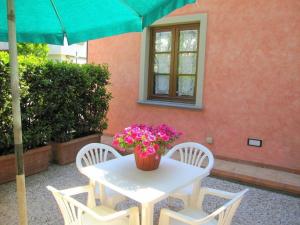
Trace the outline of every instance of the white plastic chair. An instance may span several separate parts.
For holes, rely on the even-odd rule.
[[[198,143],[192,142],[186,142],[177,145],[172,148],[166,155],[166,157],[173,158],[190,165],[199,167],[204,168],[204,170],[208,172],[208,174],[209,174],[214,164],[214,158],[210,150],[206,147],[205,146]],[[176,192],[171,194],[170,197],[181,199],[184,202],[185,206],[190,204],[190,198],[192,194],[193,188],[192,184],[188,186],[184,188],[183,188]]]
[[[244,195],[248,190],[248,188],[238,193],[232,193],[213,189],[209,188],[201,188],[199,194],[197,207],[189,207],[182,210],[178,212],[172,211],[168,209],[162,209],[160,216],[159,225],[230,225],[233,217]],[[228,202],[210,214],[207,214],[202,208],[203,202],[205,195],[210,195],[217,196],[221,198],[230,199]]]
[[[96,206],[93,187],[91,184],[87,186],[78,187],[62,190],[58,190],[51,186],[47,186],[47,189],[51,191],[55,198],[63,216],[64,222],[65,225],[139,225],[139,211],[137,207],[133,207],[129,209],[120,211],[116,211],[108,207],[102,205]],[[80,194],[82,193],[88,193],[88,197],[87,206],[79,202],[70,196]]]
[[[76,165],[79,171],[81,171],[83,167],[94,165],[99,163],[104,162],[112,158],[115,158],[122,157],[122,155],[118,153],[115,149],[110,146],[104,144],[98,143],[90,143],[92,144],[85,145],[78,153],[76,157]],[[117,203],[126,199],[126,197],[102,185],[96,183],[92,180],[89,182],[95,186],[96,198],[100,199],[101,203],[107,205],[108,205],[114,209]]]

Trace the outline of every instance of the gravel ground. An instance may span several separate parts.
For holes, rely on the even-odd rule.
[[[26,179],[29,217],[29,225],[63,225],[62,217],[50,192],[45,189],[46,185],[51,185],[59,189],[67,188],[86,184],[89,181],[77,171],[75,164],[71,164],[66,166],[51,165],[48,171],[35,175],[31,176]],[[246,195],[241,204],[233,220],[232,225],[300,225],[300,198],[270,191],[249,187],[250,191]],[[11,182],[6,184],[0,185],[0,225],[17,225],[16,203],[15,186],[15,182]],[[203,182],[203,186],[206,186],[228,191],[237,192],[248,187],[245,185],[239,184],[219,179],[208,177]],[[204,207],[206,210],[211,211],[223,202],[219,199],[211,198],[206,198]],[[160,208],[167,207],[167,201],[165,200],[156,204],[154,220],[156,225],[158,220]],[[136,202],[129,200],[119,204],[116,208],[120,209],[137,204]],[[182,203],[178,200],[171,200],[173,210],[178,210],[182,208]]]

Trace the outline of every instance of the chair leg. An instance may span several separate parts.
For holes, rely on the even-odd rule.
[[[167,214],[161,213],[160,215],[159,220],[159,224],[157,225],[169,225],[170,220],[169,222],[169,216],[165,215]],[[162,212],[164,210],[160,211]]]
[[[167,201],[168,208],[170,208],[171,204],[172,206],[171,201],[171,197],[169,197],[168,196]]]
[[[136,207],[137,208],[133,208],[130,214],[129,219],[129,225],[140,225],[140,216],[139,209]]]
[[[184,206],[183,207],[185,208],[190,205],[190,200],[189,196],[182,196],[182,198],[180,198],[183,202]]]
[[[111,196],[106,198],[103,204],[108,206],[114,209],[116,208],[117,204],[121,202],[122,201],[127,200],[127,198],[124,198],[122,195],[122,197],[119,195],[113,195]]]
[[[104,200],[102,204],[108,206],[113,209],[115,209],[115,208],[117,204],[116,202],[115,202],[111,199],[105,199],[105,202]]]

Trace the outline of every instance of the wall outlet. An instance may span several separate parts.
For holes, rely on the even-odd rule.
[[[262,140],[260,139],[252,138],[248,138],[247,145],[249,146],[258,147],[262,147]]]
[[[213,137],[206,137],[206,142],[209,144],[213,144]]]

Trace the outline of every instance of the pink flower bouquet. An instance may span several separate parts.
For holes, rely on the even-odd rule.
[[[166,148],[170,148],[172,142],[174,142],[182,133],[177,131],[174,129],[164,124],[159,125],[154,127],[141,124],[136,124],[138,125],[133,125],[126,128],[121,132],[115,135],[113,141],[113,146],[118,147],[120,152],[121,151],[125,152],[126,149],[134,149],[135,153],[137,153],[141,158],[145,158],[150,155],[160,156],[160,155],[164,154]]]

